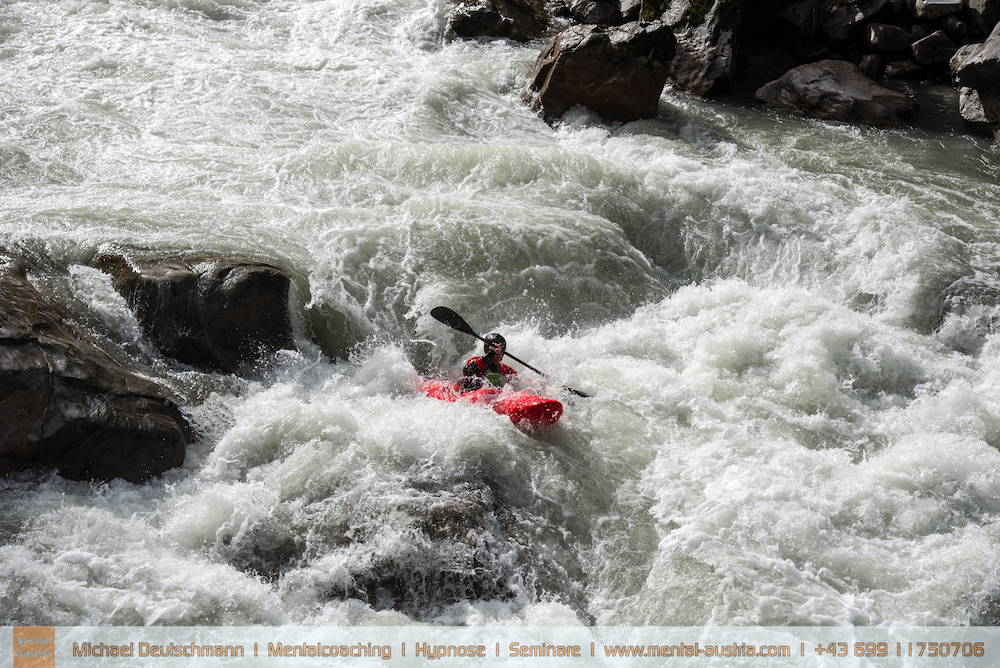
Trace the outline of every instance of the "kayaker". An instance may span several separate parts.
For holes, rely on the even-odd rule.
[[[501,361],[505,353],[506,343],[504,337],[497,333],[492,333],[484,337],[484,355],[471,357],[463,368],[462,392],[479,389],[488,384],[501,387],[512,380],[517,374],[516,370]]]

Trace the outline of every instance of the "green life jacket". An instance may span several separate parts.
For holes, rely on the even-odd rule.
[[[485,375],[488,381],[495,386],[500,387],[504,386],[504,381],[501,373],[489,371]]]

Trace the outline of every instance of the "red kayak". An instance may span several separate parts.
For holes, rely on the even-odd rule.
[[[498,413],[508,416],[516,424],[525,424],[531,426],[550,426],[556,423],[562,415],[563,407],[559,401],[539,396],[527,391],[516,391],[492,387],[461,393],[456,390],[453,384],[439,381],[426,381],[423,386],[424,391],[429,397],[451,402],[460,400],[475,404],[486,404]]]

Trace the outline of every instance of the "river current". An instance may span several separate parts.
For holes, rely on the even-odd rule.
[[[959,277],[995,277],[1000,266],[1000,160],[990,142],[964,133],[951,91],[919,88],[924,120],[907,129],[873,129],[808,121],[730,101],[695,100],[665,90],[657,118],[619,126],[577,109],[550,127],[523,103],[526,80],[542,43],[453,40],[446,30],[451,0],[0,0],[0,243],[50,257],[62,278],[45,283],[113,341],[149,356],[151,372],[187,398],[184,410],[197,435],[183,467],[147,484],[71,482],[24,472],[0,479],[0,623],[7,625],[397,625],[424,622],[458,625],[781,625],[996,624],[1000,591],[1000,340],[972,316],[940,320],[941,293]],[[294,274],[293,317],[299,350],[283,352],[245,379],[202,373],[156,358],[108,278],[85,263],[109,244],[165,250],[242,253],[276,262]],[[549,374],[545,379],[518,365],[522,384],[563,400],[565,416],[551,433],[529,433],[489,410],[422,397],[420,376],[455,373],[479,344],[428,316],[438,304],[456,309],[478,332],[501,331],[512,353]],[[575,398],[562,384],[594,396]]]

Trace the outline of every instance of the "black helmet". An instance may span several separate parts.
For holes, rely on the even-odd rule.
[[[503,336],[497,333],[490,333],[483,339],[484,343],[484,351],[488,356],[492,354],[491,346],[495,344],[500,344],[502,353],[505,353],[506,347],[506,342]]]

